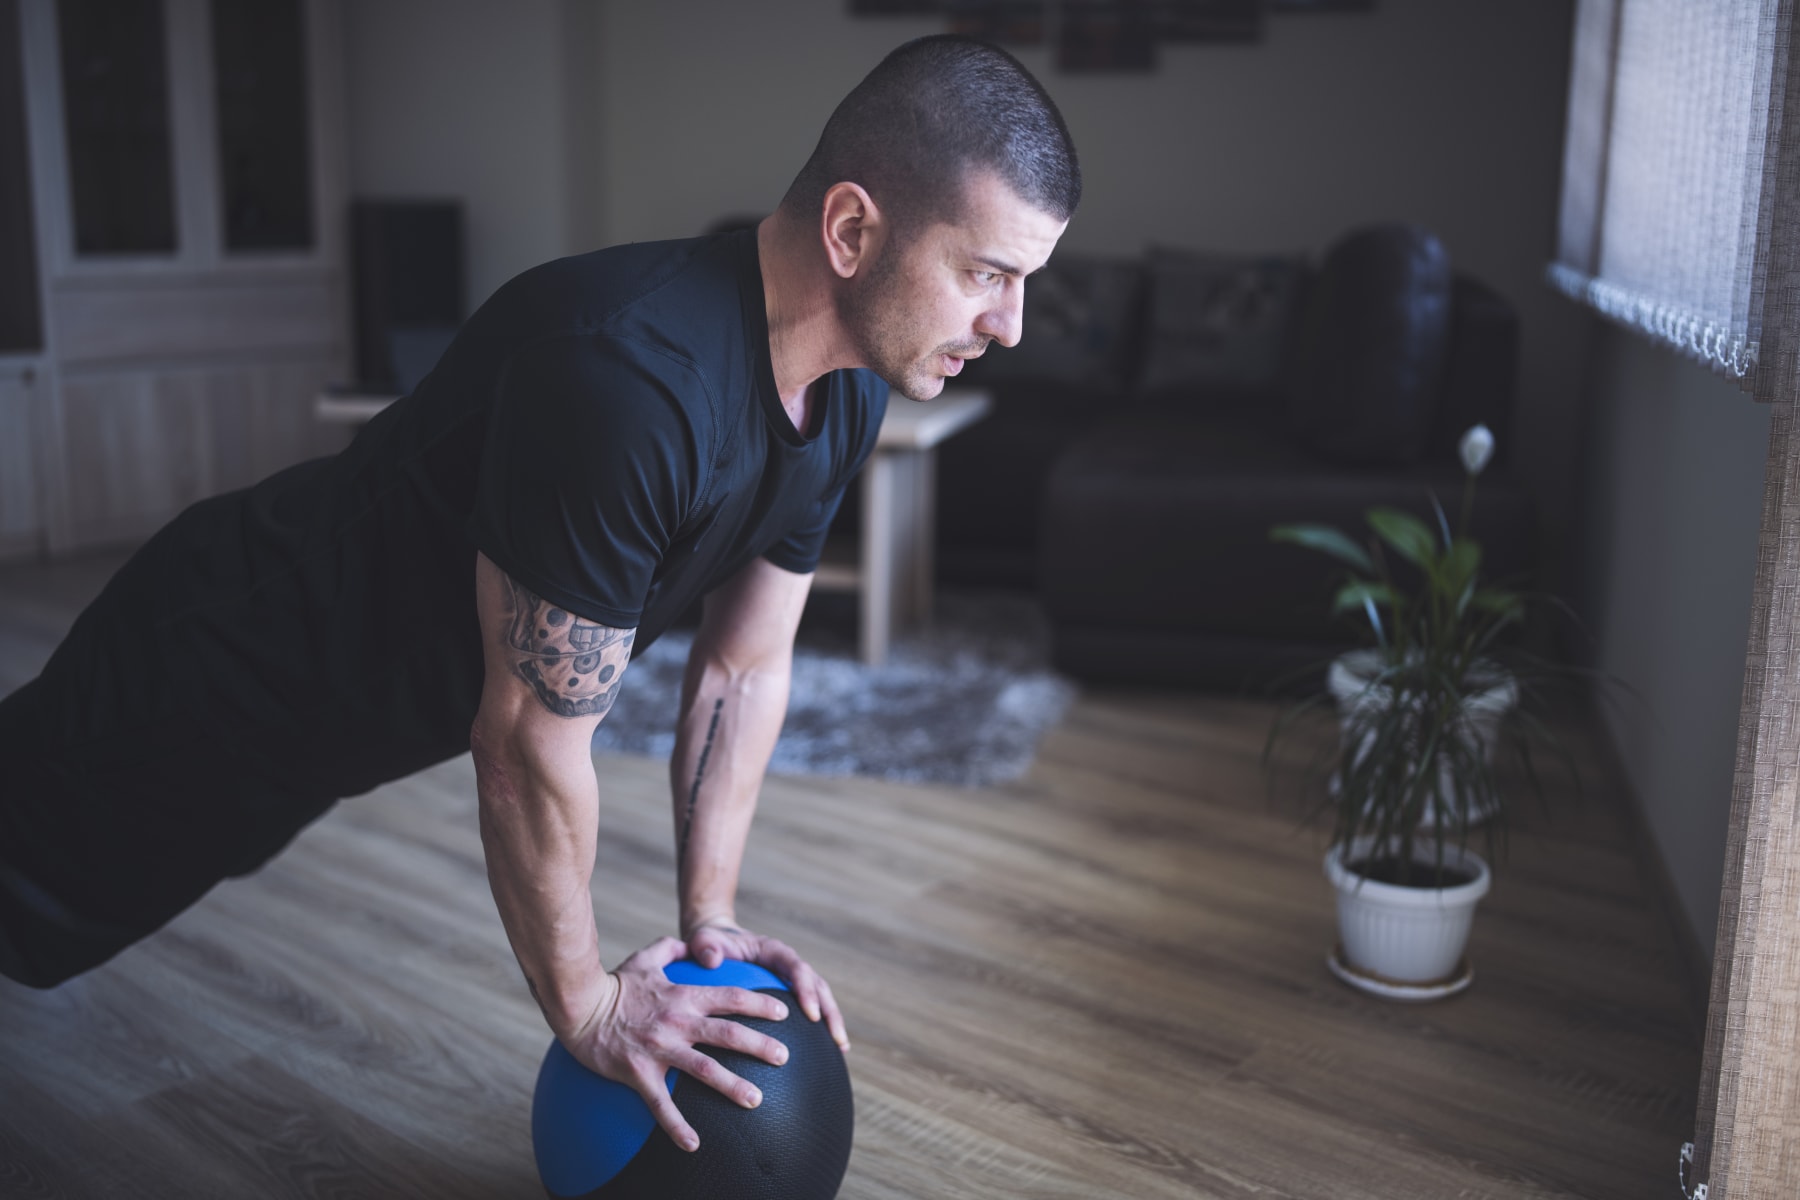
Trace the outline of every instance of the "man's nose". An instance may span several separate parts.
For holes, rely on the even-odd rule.
[[[984,311],[976,323],[976,331],[1009,348],[1017,345],[1022,333],[1022,311],[1023,281],[1015,280],[1009,282],[999,303]]]

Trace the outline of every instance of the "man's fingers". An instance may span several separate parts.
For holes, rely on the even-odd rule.
[[[840,1049],[848,1051],[850,1045],[841,1014],[829,984],[789,946],[773,938],[766,938],[763,944],[761,963],[790,981],[796,998],[806,1016],[813,1021],[824,1020],[831,1036]]]
[[[841,1050],[847,1051],[851,1048],[841,1013],[829,984],[821,978],[818,982],[823,1013],[830,1035]]]
[[[821,991],[823,987],[823,980],[811,967],[802,961],[792,968],[792,980],[797,998],[803,1011],[809,1020],[817,1022],[821,1016]]]
[[[641,965],[657,970],[688,956],[688,948],[686,943],[677,938],[664,936],[630,957],[640,960]]]
[[[762,1095],[759,1089],[728,1069],[716,1059],[698,1050],[690,1049],[676,1055],[673,1061],[675,1066],[744,1107],[753,1108],[761,1103]]]
[[[652,1068],[635,1077],[634,1086],[647,1105],[657,1123],[680,1148],[690,1151],[698,1148],[699,1137],[682,1116],[667,1089],[661,1069]]]
[[[706,1013],[711,1015],[732,1014],[755,1017],[772,1021],[784,1021],[788,1014],[787,1006],[773,996],[736,987],[706,987],[694,989],[703,993],[700,999]]]
[[[789,982],[802,1009],[809,1019],[816,1021],[820,1018],[817,989],[818,975],[791,947],[774,938],[764,938],[757,961]]]
[[[698,1031],[697,1042],[723,1049],[733,1050],[777,1066],[784,1065],[789,1056],[785,1044],[775,1038],[757,1031],[741,1023],[725,1019],[717,1019],[708,1022]]]

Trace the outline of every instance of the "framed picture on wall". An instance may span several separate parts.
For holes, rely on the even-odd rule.
[[[1045,40],[1049,5],[1046,0],[952,0],[948,8],[951,32],[974,37],[997,44],[1019,46],[1042,44]]]
[[[1164,0],[1154,5],[1154,36],[1161,41],[1190,43],[1225,42],[1252,42],[1260,39],[1263,25],[1263,6],[1260,0]]]
[[[853,16],[883,16],[942,15],[950,6],[949,0],[848,0],[848,11]]]
[[[1064,71],[1147,71],[1155,66],[1155,25],[1151,5],[1123,0],[1118,3],[1092,2],[1066,2],[1060,6],[1057,63]]]
[[[1375,9],[1375,0],[1269,0],[1270,10],[1279,13],[1346,12],[1369,12]]]

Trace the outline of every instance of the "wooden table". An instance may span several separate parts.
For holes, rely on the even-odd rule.
[[[981,389],[947,387],[937,399],[923,403],[892,396],[873,454],[861,473],[862,533],[853,553],[833,545],[814,578],[815,589],[859,592],[860,603],[859,648],[862,659],[871,665],[883,663],[895,631],[930,617],[934,571],[935,483],[935,448],[940,442],[984,417],[991,408],[991,396]],[[321,393],[314,404],[320,420],[356,424],[367,421],[398,397],[387,395]]]

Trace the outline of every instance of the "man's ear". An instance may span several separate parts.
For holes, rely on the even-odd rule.
[[[821,234],[828,261],[835,274],[844,279],[851,278],[879,253],[887,232],[886,222],[872,199],[860,185],[847,181],[834,184],[824,195],[821,216]]]

